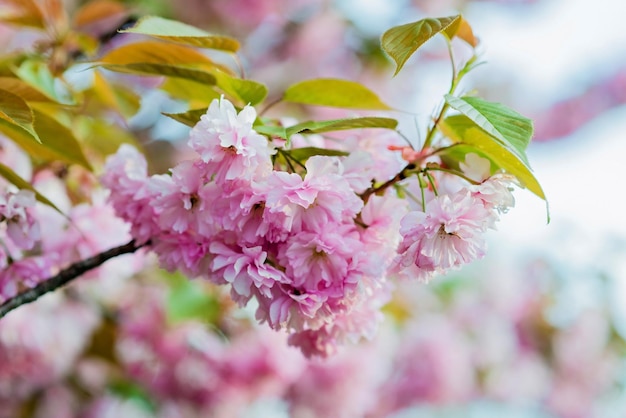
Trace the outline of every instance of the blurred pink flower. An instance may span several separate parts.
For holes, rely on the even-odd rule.
[[[377,417],[388,416],[392,413],[413,405],[428,404],[437,405],[456,404],[469,400],[475,391],[474,366],[471,361],[471,354],[468,343],[461,330],[443,316],[430,316],[412,324],[407,324],[392,366],[391,373],[378,390],[378,404],[371,416]]]
[[[24,306],[8,315],[0,321],[0,404],[9,404],[22,401],[36,391],[53,384],[70,371],[76,359],[84,348],[99,319],[95,311],[89,306],[68,300],[60,292],[46,296],[35,303]]]
[[[36,201],[34,192],[27,190],[20,190],[16,193],[7,191],[0,193],[0,220],[6,222],[6,232],[8,236],[17,247],[25,250],[32,249],[35,244],[41,237],[39,225],[29,210],[35,206]]]

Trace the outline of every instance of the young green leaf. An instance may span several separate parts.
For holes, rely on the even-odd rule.
[[[347,156],[350,154],[348,152],[337,150],[323,148],[311,147],[305,147],[301,148],[297,148],[281,151],[288,154],[294,159],[304,164],[308,158],[318,155],[327,156]]]
[[[166,303],[166,311],[168,320],[174,323],[193,319],[211,323],[219,316],[219,301],[210,293],[206,289],[201,281],[192,281],[180,274],[171,274],[166,278],[170,288]]]
[[[195,109],[185,112],[181,113],[164,113],[162,114],[184,124],[191,127],[195,126],[199,122],[202,115],[206,114],[208,108],[203,108],[199,109]]]
[[[75,136],[72,130],[52,117],[35,109],[34,111],[35,117],[35,128],[39,134],[43,141],[43,145],[58,156],[63,161],[80,165],[90,170],[92,169],[90,164],[83,152],[81,144]]]
[[[282,126],[268,125],[259,124],[254,126],[255,131],[260,134],[265,135],[271,137],[276,137],[284,139],[288,139],[287,133],[287,129]]]
[[[134,91],[121,84],[115,84],[105,77],[98,70],[94,74],[93,85],[91,90],[99,100],[102,105],[108,110],[113,109],[122,115],[128,118],[134,115],[139,110],[140,104],[140,98]]]
[[[36,141],[41,142],[39,137],[33,126],[34,118],[33,111],[25,101],[21,97],[6,90],[0,89],[0,122],[3,124],[8,124],[21,129],[30,137]]]
[[[241,101],[243,105],[249,104],[253,106],[261,102],[267,96],[268,90],[266,86],[258,82],[251,80],[246,80],[231,76],[223,72],[218,69],[214,69],[211,74],[215,77],[217,86],[223,90],[227,94]]]
[[[145,63],[130,63],[132,64],[116,65],[103,64],[102,67],[108,70],[123,73],[150,76],[160,76],[180,78],[207,85],[216,85],[216,78],[210,73],[205,71],[187,68],[173,65]]]
[[[528,166],[528,161],[525,155],[525,150],[530,142],[533,134],[533,125],[531,120],[507,107],[499,103],[489,102],[476,97],[464,97],[460,98],[450,95],[446,95],[445,100],[452,108],[457,110],[466,116],[472,121],[481,129],[499,141],[513,152],[515,152]]]
[[[36,109],[33,109],[34,119],[34,127],[41,139],[43,143],[38,143],[34,141],[21,129],[13,125],[0,124],[0,131],[13,140],[28,154],[35,160],[44,161],[62,161],[69,164],[78,164],[90,170],[92,169],[82,150],[82,147],[70,129],[52,117]]]
[[[190,108],[195,108],[206,107],[211,103],[213,99],[220,99],[220,93],[215,90],[215,85],[210,85],[202,84],[181,78],[168,78],[160,85],[160,89],[169,94],[172,98],[181,99],[187,102]]]
[[[37,191],[32,185],[21,177],[16,173],[9,167],[1,163],[0,164],[0,175],[18,188],[32,191],[35,194],[36,200],[55,209],[58,212],[62,214],[61,210],[48,199]]]
[[[528,164],[525,152],[519,153],[478,127],[475,122],[465,115],[456,115],[446,118],[440,125],[443,133],[452,140],[457,143],[464,144],[477,149],[479,153],[487,157],[500,168],[513,175],[518,179],[522,186],[527,188],[532,192],[542,199],[546,201],[546,196]]]
[[[73,130],[79,134],[88,149],[100,156],[106,156],[115,153],[122,144],[130,144],[139,149],[141,146],[138,141],[129,130],[117,124],[110,122],[103,118],[78,117],[73,124]]]
[[[123,33],[133,33],[147,35],[174,42],[198,47],[214,49],[236,53],[240,46],[238,41],[233,38],[225,36],[211,34],[193,26],[188,25],[181,22],[167,19],[155,16],[146,16],[139,20],[137,24],[132,28],[120,31]]]
[[[388,30],[382,35],[381,42],[382,49],[396,62],[396,70],[394,75],[397,75],[404,65],[414,52],[426,42],[438,33],[443,33],[450,38],[454,36],[459,26],[461,19],[461,15],[439,18],[428,18],[415,22],[394,27]]]
[[[359,83],[351,81],[339,79],[329,79],[320,78],[300,82],[290,86],[284,93],[283,100],[288,102],[312,105],[335,107],[353,109],[378,110],[391,110],[392,108],[381,101],[378,96],[366,87]]]
[[[28,59],[23,61],[15,71],[16,75],[21,79],[35,88],[43,92],[49,97],[53,98],[57,102],[67,104],[72,104],[73,99],[67,95],[68,92],[57,88],[60,85],[55,81],[57,81],[44,60]]]
[[[352,118],[321,121],[308,121],[286,128],[287,138],[297,133],[320,133],[344,130],[370,128],[396,129],[398,123],[395,119],[379,117],[361,117],[357,118]]]

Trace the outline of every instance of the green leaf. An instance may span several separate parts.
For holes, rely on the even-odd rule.
[[[91,90],[99,100],[100,103],[95,104],[97,108],[95,113],[99,113],[103,110],[107,112],[113,109],[128,118],[135,114],[139,110],[140,104],[140,97],[125,85],[113,83],[102,75],[99,70],[94,73],[94,82]]]
[[[239,43],[236,39],[225,36],[211,34],[200,29],[180,22],[155,16],[146,16],[139,20],[137,24],[132,28],[120,31],[123,33],[133,33],[147,35],[170,41],[205,48],[209,48],[235,53],[240,47]]]
[[[501,169],[501,168],[491,161],[490,158],[475,147],[459,143],[457,143],[452,146],[446,147],[438,153],[445,167],[462,172],[460,164],[465,162],[467,154],[473,153],[484,159],[490,160],[490,176]]]
[[[81,138],[83,138],[85,145],[90,151],[94,151],[101,156],[106,156],[115,153],[121,144],[127,143],[132,145],[140,150],[141,146],[129,130],[125,129],[121,126],[110,122],[105,119],[97,117],[93,118],[89,117],[78,117],[73,124],[74,132],[78,132]]]
[[[78,164],[90,170],[92,169],[90,164],[83,153],[81,145],[70,129],[52,117],[33,108],[35,122],[34,127],[39,136],[42,140],[42,143],[34,142],[23,130],[11,125],[0,124],[0,131],[16,142],[28,154],[35,160],[44,161],[62,161],[69,164]]]
[[[382,49],[396,62],[396,70],[394,75],[397,75],[406,62],[417,49],[434,36],[439,33],[444,33],[448,38],[452,38],[458,29],[461,19],[461,15],[439,18],[428,18],[415,22],[394,27],[388,30],[382,35],[381,42]]]
[[[45,93],[48,97],[52,98],[57,102],[67,104],[72,104],[73,100],[66,89],[61,89],[61,85],[56,83],[54,75],[50,71],[47,62],[33,59],[27,59],[19,65],[15,72],[18,77],[35,88]]]
[[[525,150],[529,144],[533,134],[533,125],[531,120],[507,107],[499,103],[489,102],[476,97],[464,97],[460,98],[447,94],[444,99],[452,108],[457,110],[466,116],[480,128],[490,135],[495,138],[517,155],[528,165],[529,163],[525,154]]]
[[[283,98],[284,101],[303,104],[354,109],[379,110],[391,110],[392,108],[381,101],[376,94],[361,84],[353,81],[338,79],[326,79],[320,78],[299,82],[289,87],[285,92]]]
[[[216,79],[217,86],[223,90],[227,94],[241,101],[244,105],[249,104],[253,106],[264,100],[267,95],[268,91],[267,87],[261,83],[251,80],[246,80],[231,76],[217,69],[216,69],[211,72]]]
[[[352,118],[332,120],[322,121],[308,121],[286,128],[287,139],[297,133],[320,133],[344,130],[370,128],[376,128],[395,129],[398,123],[395,119],[379,117],[361,117],[357,118]]]
[[[464,115],[454,115],[445,119],[441,125],[442,132],[453,141],[460,144],[464,144],[478,150],[480,154],[486,156],[497,166],[516,177],[524,188],[525,187],[542,199],[546,201],[546,197],[538,181],[534,176],[531,169],[527,163],[525,153],[521,156],[499,140],[490,135],[476,125],[471,119]]]
[[[395,119],[379,117],[360,117],[358,118],[351,118],[321,121],[307,121],[288,127],[279,126],[273,125],[257,124],[253,127],[258,133],[272,137],[279,137],[288,141],[292,135],[301,133],[306,134],[311,134],[353,129],[376,128],[395,129],[398,123]]]
[[[62,214],[61,210],[48,199],[37,191],[32,185],[21,177],[16,173],[9,167],[1,163],[0,164],[0,176],[4,177],[8,181],[20,189],[25,189],[34,192],[37,201],[38,201],[53,208],[58,212]]]
[[[6,124],[12,125],[22,130],[32,139],[41,143],[41,140],[38,135],[33,126],[34,118],[33,110],[29,106],[21,97],[0,88],[0,120],[3,125]]]
[[[26,102],[48,102],[46,103],[54,102],[54,100],[29,84],[18,78],[10,77],[0,77],[0,89],[7,91],[16,95],[23,99]]]
[[[223,90],[238,98],[256,100],[259,96],[263,96],[267,93],[267,89],[259,83],[235,78],[228,75],[228,70],[192,48],[185,46],[152,41],[147,41],[125,45],[110,52],[100,59],[98,65],[110,70],[125,73],[154,76],[163,76],[183,79],[205,85],[214,86],[219,82]]]
[[[193,127],[199,122],[202,115],[206,114],[208,108],[203,108],[199,109],[193,109],[183,113],[164,113],[162,114],[184,124],[188,126]]]
[[[108,70],[117,72],[140,75],[151,76],[163,76],[180,78],[208,85],[216,85],[216,78],[209,72],[182,67],[164,64],[142,63],[132,63],[121,65],[111,65],[105,64],[101,66]]]
[[[166,309],[168,320],[173,323],[189,320],[201,320],[212,324],[219,315],[219,301],[198,281],[193,281],[179,274],[174,274],[167,277],[170,287],[166,304]]]
[[[187,101],[190,108],[195,108],[206,107],[211,103],[213,99],[220,99],[220,93],[215,90],[214,85],[207,85],[180,78],[168,78],[160,85],[160,89],[168,93],[171,97]]]
[[[153,416],[156,414],[157,410],[154,399],[144,386],[141,385],[130,380],[123,380],[119,378],[113,378],[108,382],[106,391],[111,393],[113,398],[123,399],[124,405],[130,405],[129,409],[135,411],[142,411],[137,414],[147,416]],[[110,344],[114,345],[116,341],[111,339]],[[110,350],[114,352],[116,350]]]
[[[337,150],[323,148],[311,147],[305,147],[301,148],[297,148],[288,150],[281,151],[288,154],[293,158],[303,163],[305,163],[307,159],[313,156],[319,155],[326,156],[347,156],[350,154],[348,152]]]
[[[264,125],[260,124],[253,127],[257,133],[271,137],[278,137],[284,139],[288,139],[286,128],[282,126],[268,125]]]
[[[212,68],[217,65],[207,57],[195,49],[187,46],[154,41],[142,41],[124,45],[109,52],[100,59],[98,63],[113,65],[144,64],[169,65],[180,67],[197,67]]]
[[[73,164],[77,164],[81,165],[89,170],[93,170],[83,152],[81,144],[75,136],[72,130],[52,117],[35,109],[34,111],[35,117],[35,128],[42,139],[44,147],[61,160]]]

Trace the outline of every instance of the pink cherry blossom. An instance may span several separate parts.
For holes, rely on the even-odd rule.
[[[155,197],[152,201],[154,210],[157,214],[159,226],[164,230],[171,230],[177,233],[183,233],[187,231],[193,231],[200,234],[209,235],[213,232],[211,226],[211,220],[202,213],[201,190],[205,183],[206,167],[201,162],[184,161],[172,169],[172,175],[155,175],[148,180],[147,187]]]
[[[252,125],[256,118],[256,110],[250,106],[245,106],[239,114],[230,101],[221,98],[212,101],[206,114],[202,116],[200,122],[192,129],[188,145],[196,151],[214,174],[217,182],[268,174],[271,170],[271,161],[270,157],[273,152],[264,136],[260,135],[253,129]]]
[[[267,240],[273,241],[273,227],[263,219],[264,203],[262,194],[255,189],[255,185],[243,179],[239,179],[218,184],[214,182],[206,184],[199,192],[200,199],[202,203],[201,210],[205,218],[211,221],[216,232],[222,230],[237,231],[237,241],[242,244],[254,246],[261,245]],[[280,233],[282,227],[278,233],[284,240],[284,235]]]
[[[372,182],[376,175],[374,168],[375,162],[370,153],[365,151],[357,150],[341,160],[343,171],[339,174],[348,181],[351,188],[357,193],[362,193],[367,189],[372,186]]]
[[[159,265],[169,271],[173,271],[180,270],[191,278],[198,277],[206,277],[210,270],[210,265],[212,257],[209,251],[210,241],[196,235],[191,232],[181,233],[173,233],[163,232],[153,239],[152,248],[159,258]]]
[[[363,248],[359,235],[355,228],[349,225],[325,224],[323,229],[315,232],[301,232],[292,236],[281,248],[278,258],[282,265],[286,267],[286,273],[292,280],[292,285],[304,292],[320,292],[334,296],[343,295],[345,282],[355,282],[356,278],[351,277],[354,273],[353,259]]]
[[[408,207],[407,202],[388,193],[384,196],[371,196],[361,212],[361,220],[367,227],[361,230],[361,241],[365,244],[366,262],[370,266],[367,270],[370,275],[381,276],[385,275],[387,270],[396,254],[397,248],[402,238],[400,231],[400,222],[403,217],[408,211]]]
[[[147,164],[143,155],[130,145],[122,144],[116,154],[108,157],[104,169],[104,173],[101,177],[102,184],[111,191],[108,200],[114,208],[117,215],[131,224],[132,235],[137,242],[141,244],[146,242],[159,231],[156,215],[151,201],[153,194],[147,187]]]
[[[279,270],[266,263],[268,254],[259,247],[246,247],[234,249],[218,241],[211,243],[210,250],[214,257],[211,266],[214,274],[232,285],[234,299],[244,306],[252,296],[251,289],[253,285],[262,296],[271,297],[270,289],[277,283],[288,281],[285,275]]]
[[[309,322],[316,328],[308,328],[292,333],[289,337],[289,344],[299,348],[306,357],[327,357],[337,354],[339,347],[349,343],[356,343],[365,338],[369,340],[373,339],[383,318],[380,308],[389,301],[391,297],[389,284],[383,281],[364,277],[360,282],[358,292],[353,293],[339,304],[343,305],[338,308],[331,303],[326,304],[333,312],[332,320],[316,325],[314,321]]]
[[[485,180],[479,185],[470,187],[470,189],[476,197],[480,198],[488,209],[494,209],[499,213],[506,213],[511,208],[515,206],[515,199],[512,193],[513,189],[512,185],[516,182],[515,178],[511,175],[502,173],[497,173]]]
[[[305,227],[315,230],[330,222],[343,222],[354,217],[361,210],[363,203],[359,197],[355,194],[348,181],[342,177],[343,169],[341,161],[336,157],[315,156],[308,159],[306,165],[307,173],[303,180],[298,174],[276,171],[267,179],[266,188],[267,192],[266,207],[270,214],[280,213],[284,218],[284,226],[287,231],[297,231]]]
[[[427,280],[436,272],[441,272],[481,258],[485,252],[485,244],[483,235],[490,223],[492,212],[485,208],[481,200],[474,198],[467,190],[462,190],[454,195],[445,195],[439,196],[429,202],[426,206],[426,212],[412,211],[402,219],[400,231],[403,239],[398,250],[399,258],[395,261],[394,272],[406,275],[416,275],[419,280]]]
[[[460,167],[466,176],[478,182],[480,184],[467,186],[474,195],[482,200],[488,209],[494,209],[499,213],[505,213],[516,204],[512,193],[513,189],[512,186],[516,181],[514,176],[504,173],[499,173],[491,174],[491,163],[485,158],[480,157],[476,154],[470,153],[465,156],[465,162],[460,162]],[[494,214],[494,224],[498,216]]]
[[[21,190],[16,193],[10,192],[0,193],[0,219],[6,222],[6,231],[8,236],[16,246],[22,249],[31,249],[41,237],[39,226],[34,217],[29,210],[35,206],[35,193],[29,190]]]

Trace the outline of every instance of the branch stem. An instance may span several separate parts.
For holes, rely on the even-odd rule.
[[[57,290],[88,271],[98,267],[110,259],[121,255],[134,252],[149,243],[138,245],[132,240],[126,244],[113,248],[86,259],[77,262],[60,271],[57,275],[44,280],[35,287],[18,294],[0,305],[0,319],[8,313],[22,305],[32,302],[47,293]]]

